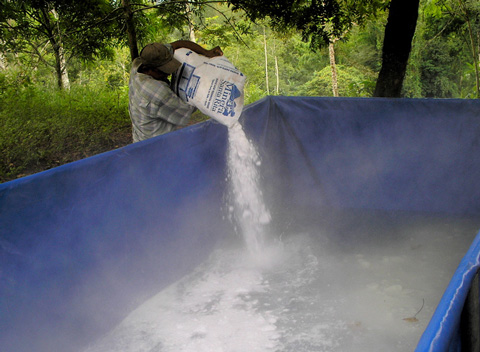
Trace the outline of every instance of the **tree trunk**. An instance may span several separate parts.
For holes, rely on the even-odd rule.
[[[189,37],[190,41],[195,42],[196,42],[196,36],[195,34],[193,20],[191,14],[191,5],[188,3],[185,4],[187,19],[188,17],[188,25]]]
[[[279,79],[279,73],[278,60],[276,55],[275,57],[275,66],[276,84],[276,95],[278,95],[280,94],[279,91],[280,84]]]
[[[265,26],[264,29],[264,46],[265,64],[265,72],[266,86],[266,90],[268,96],[269,94],[269,89],[268,64],[267,46],[266,33]]]
[[[400,97],[410,52],[417,22],[419,5],[419,0],[392,0],[390,6],[387,24],[385,30],[385,34],[382,53],[382,66],[377,81],[374,96],[379,97]]]
[[[44,24],[49,30],[50,34],[51,34],[49,40],[51,45],[53,49],[55,60],[55,68],[57,79],[57,85],[59,89],[63,89],[70,90],[70,85],[67,68],[64,50],[62,40],[62,35],[61,30],[59,24],[60,19],[57,12],[54,8],[49,9],[45,7],[42,11],[43,16]],[[53,21],[50,15],[50,13],[53,17]]]
[[[279,74],[278,59],[276,53],[276,42],[274,39],[273,44],[274,56],[275,68],[276,86],[275,94],[277,95],[281,94],[279,92],[280,83],[279,78]]]
[[[57,12],[53,8],[52,13],[57,22],[56,25],[57,34],[58,38],[55,49],[55,53],[58,81],[58,85],[61,89],[70,90],[70,84],[68,72],[67,67],[67,63],[65,57],[65,53],[63,45],[62,36],[61,30],[59,24],[59,17]]]
[[[190,22],[189,25],[189,37],[190,41],[195,42],[196,42],[196,37],[194,29],[192,24]]]
[[[67,63],[65,58],[65,54],[63,44],[61,41],[59,48],[60,73],[62,78],[62,89],[70,90],[70,82],[67,67]]]
[[[124,15],[124,18],[126,22],[126,26],[129,46],[131,59],[132,61],[139,56],[138,46],[136,33],[135,26],[133,19],[133,14],[130,3],[130,0],[122,0],[121,3]]]
[[[55,66],[57,78],[57,82],[58,88],[68,90],[70,89],[70,83],[66,63],[63,46],[61,42],[57,42],[54,46]]]
[[[6,61],[4,56],[3,53],[0,52],[0,70],[5,70],[6,68]]]
[[[336,66],[335,57],[334,42],[330,40],[329,47],[329,53],[330,63],[332,75],[332,90],[334,98],[339,96],[338,87],[338,79]]]

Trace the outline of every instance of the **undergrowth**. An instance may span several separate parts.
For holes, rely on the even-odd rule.
[[[68,91],[49,89],[35,85],[17,88],[11,87],[0,89],[0,183],[80,159],[126,145],[131,142],[131,127],[128,112],[128,89],[117,89],[74,86]]]

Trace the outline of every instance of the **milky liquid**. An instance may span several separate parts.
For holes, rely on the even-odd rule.
[[[266,239],[265,228],[267,224],[271,221],[271,215],[263,200],[263,195],[260,186],[260,180],[258,168],[261,164],[260,158],[255,146],[246,136],[244,130],[239,122],[228,128],[228,138],[229,142],[228,155],[228,165],[230,214],[238,225],[247,247],[252,252],[258,252],[262,250]]]
[[[477,225],[466,221],[438,219],[418,219],[390,229],[376,226],[374,221],[360,233],[352,227],[352,233],[339,235],[380,240],[361,241],[352,245],[338,243],[338,235],[321,228],[312,228],[309,233],[292,233],[265,247],[262,256],[254,255],[243,247],[228,246],[212,253],[209,259],[191,273],[158,294],[133,311],[124,321],[100,341],[90,348],[88,352],[124,351],[209,352],[260,352],[369,351],[413,351],[459,262],[475,236]],[[381,238],[393,238],[387,242]]]

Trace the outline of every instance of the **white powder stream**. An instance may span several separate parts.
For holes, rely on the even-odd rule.
[[[246,136],[241,124],[237,122],[228,129],[229,142],[228,159],[231,203],[229,211],[236,222],[239,226],[245,241],[248,250],[254,253],[260,252],[263,247],[265,240],[265,227],[271,220],[271,215],[264,202],[262,192],[259,185],[260,180],[258,168],[261,164],[258,152],[255,146]]]

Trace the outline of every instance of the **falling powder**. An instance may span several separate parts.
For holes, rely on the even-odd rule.
[[[267,224],[271,222],[271,216],[269,211],[265,205],[259,183],[260,179],[258,169],[261,164],[260,158],[257,150],[255,146],[247,137],[240,123],[237,122],[228,129],[229,142],[228,161],[231,204],[229,210],[230,214],[239,226],[247,247],[251,252],[255,253],[261,250],[266,239],[265,228]]]

